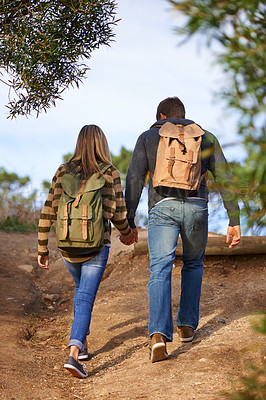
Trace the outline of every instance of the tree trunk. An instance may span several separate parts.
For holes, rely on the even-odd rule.
[[[222,235],[218,235],[209,233],[207,245],[205,255],[234,255],[257,254],[266,254],[266,236],[242,236],[239,244],[235,247],[231,249],[228,248],[228,244],[226,242],[226,236]],[[139,231],[139,242],[134,244],[134,255],[147,254],[148,252],[148,235],[147,231]],[[181,238],[179,238],[176,250],[176,255],[182,255],[182,242]]]

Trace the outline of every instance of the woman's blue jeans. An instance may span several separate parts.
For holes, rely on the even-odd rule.
[[[171,282],[173,262],[179,234],[181,235],[183,247],[183,252],[182,257],[183,265],[181,273],[181,293],[179,306],[176,323],[179,326],[185,325],[196,329],[199,321],[199,307],[203,270],[203,260],[208,234],[208,210],[206,200],[199,198],[187,198],[180,200],[166,200],[154,206],[149,213],[148,233],[148,237],[150,264],[150,279],[148,284],[149,304],[149,332],[150,336],[157,332],[163,334],[169,342],[173,340],[173,325],[171,291]]]
[[[63,258],[65,264],[73,278],[75,283],[74,305],[73,306],[74,315],[69,344],[68,342],[68,347],[75,345],[81,350],[83,349],[83,345],[86,338],[90,331],[89,329],[91,320],[91,315],[96,295],[107,263],[109,252],[109,247],[105,246],[97,255],[88,261],[77,263],[72,263]]]

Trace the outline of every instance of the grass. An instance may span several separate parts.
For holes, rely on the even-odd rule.
[[[6,232],[14,231],[19,232],[32,232],[37,231],[37,224],[31,223],[25,221],[21,221],[18,217],[13,217],[8,216],[5,220],[0,220],[0,230],[2,230]]]

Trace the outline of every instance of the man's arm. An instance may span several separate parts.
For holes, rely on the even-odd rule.
[[[131,228],[136,228],[135,221],[135,216],[136,212],[144,185],[146,173],[148,172],[148,163],[144,140],[142,134],[138,139],[132,156],[129,168],[127,174],[126,181],[125,198],[127,210],[127,217],[129,224]]]
[[[218,187],[219,192],[221,195],[225,209],[226,209],[229,219],[229,226],[233,227],[240,225],[240,212],[238,204],[237,194],[234,189],[232,191],[233,185],[232,174],[229,168],[226,160],[218,141],[215,136],[208,132],[211,136],[212,143],[213,145],[212,154],[210,157],[207,167],[211,172]]]
[[[228,187],[231,182],[232,185],[232,175],[224,155],[217,139],[212,135],[214,141],[213,144],[213,150],[208,167],[208,168],[212,173],[215,180],[218,184],[218,189],[221,195],[225,209],[226,209],[229,219],[229,225],[227,231],[227,237],[226,242],[229,243],[232,236],[232,241],[228,248],[232,248],[239,244],[241,236],[240,223],[240,212],[237,199],[237,195],[235,191],[229,189]]]

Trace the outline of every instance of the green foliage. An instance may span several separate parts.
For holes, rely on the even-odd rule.
[[[245,119],[242,123],[243,128],[254,121],[254,117],[258,117],[264,111],[265,103],[265,93],[266,89],[264,84],[265,74],[265,59],[266,55],[265,42],[265,35],[266,31],[265,16],[266,7],[264,2],[256,0],[243,0],[229,1],[201,0],[179,1],[170,0],[176,10],[184,14],[187,18],[185,25],[177,30],[178,33],[190,36],[197,32],[201,33],[205,36],[209,44],[214,39],[220,43],[222,47],[218,60],[228,74],[230,84],[225,91],[226,98],[230,105],[242,111],[245,115]]]
[[[266,146],[265,123],[265,94],[266,90],[265,79],[266,43],[265,2],[256,0],[219,1],[215,0],[194,0],[184,1],[168,0],[175,10],[186,17],[184,25],[176,29],[177,33],[188,38],[197,33],[202,34],[208,45],[215,41],[219,44],[217,62],[223,67],[226,83],[220,91],[220,95],[229,108],[236,111],[238,118],[238,125],[239,133],[242,134],[247,156],[243,166],[233,171],[236,176],[235,189],[241,194],[246,193],[243,197],[244,211],[247,221],[247,225],[251,227],[255,224],[265,226],[266,197]]]
[[[266,227],[266,217],[265,213],[266,207],[266,157],[264,153],[263,146],[259,141],[252,141],[247,144],[248,152],[248,156],[243,165],[236,164],[233,168],[234,176],[234,187],[232,190],[238,189],[238,198],[242,201],[243,205],[242,213],[245,218],[245,223],[247,228],[251,228],[259,231]]]
[[[230,393],[223,393],[222,396],[225,400],[266,400],[266,363],[265,358],[262,361],[260,366],[250,365],[246,374],[241,376],[240,380],[242,388]],[[259,312],[255,320],[252,325],[254,330],[264,335],[266,334],[266,316],[264,312]]]
[[[249,368],[251,370],[250,374],[241,378],[241,381],[244,388],[243,390],[239,390],[233,393],[225,395],[224,398],[228,400],[265,400],[266,383],[265,382],[266,371],[266,367],[258,368],[260,367],[253,366]]]
[[[252,322],[253,329],[257,331],[258,332],[262,333],[266,335],[266,315],[263,311],[259,311],[254,319],[253,324]]]
[[[120,150],[120,154],[116,156],[115,157],[112,153],[112,161],[114,166],[120,171],[121,177],[122,186],[124,186],[127,172],[131,159],[133,152],[132,150],[127,150],[123,145]]]
[[[113,27],[116,23],[115,16],[116,5],[114,0],[4,0],[0,2],[0,68],[4,69],[9,75],[9,80],[5,81],[16,98],[11,98],[9,93],[9,117],[13,118],[19,115],[28,115],[33,111],[39,114],[42,110],[46,111],[51,105],[55,105],[55,101],[62,98],[62,92],[71,85],[79,86],[89,68],[82,60],[90,58],[93,50],[97,49],[101,45],[110,45],[114,37]]]
[[[9,173],[4,168],[0,168],[0,206],[1,210],[0,221],[0,229],[9,230],[13,230],[28,231],[36,228],[39,214],[35,204],[37,194],[36,190],[30,192],[28,186],[30,183],[29,177],[20,177],[15,173]]]
[[[68,162],[73,155],[72,153],[68,153],[64,155],[63,158],[63,163],[64,163]]]
[[[15,191],[25,186],[30,182],[30,178],[28,176],[20,178],[16,173],[8,173],[4,168],[0,167],[0,192],[3,195],[4,192],[8,191]]]
[[[11,231],[25,232],[29,232],[36,231],[37,229],[37,224],[29,223],[26,221],[22,221],[17,217],[11,218],[9,215],[6,219],[2,220],[0,220],[0,229],[6,231],[6,232]]]
[[[263,229],[266,225],[265,204],[266,199],[263,195],[263,185],[261,185],[260,190],[257,190],[256,181],[254,177],[254,173],[257,165],[259,167],[263,167],[262,162],[260,163],[257,159],[257,154],[254,155],[254,161],[251,157],[242,165],[236,162],[232,162],[228,163],[229,170],[234,172],[231,176],[231,180],[224,180],[218,179],[215,183],[211,174],[209,174],[210,186],[210,198],[213,203],[215,202],[219,208],[222,207],[222,202],[218,193],[225,188],[227,188],[229,195],[228,201],[232,202],[236,201],[240,201],[241,214],[243,217],[243,223],[241,229],[244,232],[251,231],[253,235],[260,234]],[[264,182],[266,182],[265,167],[264,168]],[[222,166],[218,168],[221,170]],[[265,189],[265,183],[264,185],[264,191]]]
[[[120,150],[120,154],[116,156],[112,154],[112,160],[113,164],[121,173],[126,174],[130,163],[133,152],[132,150],[127,150],[123,145]]]
[[[42,187],[44,191],[44,192],[48,192],[51,186],[51,182],[46,180],[45,180],[43,181],[42,182]]]

